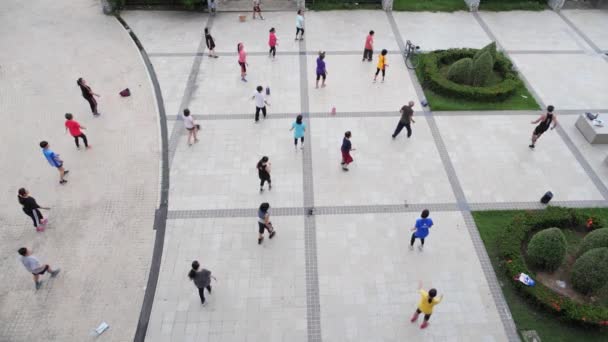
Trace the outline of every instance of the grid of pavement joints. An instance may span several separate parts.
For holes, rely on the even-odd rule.
[[[433,116],[438,115],[449,115],[445,113],[433,113],[425,107],[424,113],[428,120],[434,140],[458,203],[433,204],[401,205],[314,207],[312,157],[310,148],[304,153],[303,172],[304,208],[274,208],[273,215],[305,215],[305,234],[308,341],[321,341],[320,303],[319,298],[316,241],[316,224],[314,215],[357,213],[418,211],[422,208],[432,208],[445,211],[461,211],[505,328],[509,340],[519,341],[517,332],[490,261],[470,211],[472,209],[539,209],[545,206],[535,202],[484,203],[468,203],[460,184]],[[300,56],[301,112],[305,114],[305,121],[308,127],[306,135],[310,137],[310,117],[329,117],[328,113],[308,113],[309,105],[307,79],[306,56],[313,53],[306,51],[304,42],[300,42],[300,51],[291,53]],[[190,210],[169,212],[168,219],[184,218],[253,216],[256,209],[227,209],[225,210]],[[559,135],[563,138],[570,150],[605,198],[608,199],[608,190],[599,179],[581,154],[563,130],[558,130]],[[195,57],[180,109],[185,108],[190,101],[192,90],[206,48],[202,39],[196,54],[183,54]],[[575,207],[588,206],[606,206],[607,201],[568,201],[555,204]],[[249,119],[251,114],[238,114],[236,115],[198,115],[199,118],[220,120],[235,119]],[[404,47],[403,40],[391,13],[387,11],[387,16],[401,51]],[[394,113],[382,112],[368,113],[341,113],[346,117],[379,116],[398,116]],[[179,128],[175,124],[170,141],[171,161],[175,153],[175,148],[181,135],[176,132]],[[416,92],[424,98],[421,87],[413,70],[408,70],[413,81]],[[477,20],[489,37],[496,41],[494,36],[478,14],[474,14]],[[505,114],[498,112],[467,112],[471,115]],[[524,77],[526,84],[539,103],[543,103]],[[292,115],[285,113],[272,115],[278,119]],[[586,41],[588,40],[573,24],[566,20]],[[178,120],[180,115],[168,116],[168,120]],[[356,54],[354,52],[334,52],[341,55]],[[512,51],[513,54],[528,53],[527,51]],[[553,51],[538,51],[534,53],[557,53]],[[161,56],[177,54],[150,54]],[[582,53],[579,51],[572,51],[568,53]],[[212,17],[207,24],[212,25]],[[523,110],[520,114],[530,114]],[[310,211],[315,208],[313,216]],[[597,48],[590,44],[598,52]]]
[[[485,277],[503,325],[507,338],[511,341],[520,341],[519,337],[507,303],[499,286],[497,278],[484,245],[480,237],[478,229],[471,214],[469,206],[446,148],[435,120],[429,108],[425,113],[435,144],[456,199],[459,208],[463,217]],[[403,40],[391,12],[387,12],[387,16],[391,25],[391,27],[401,49],[404,50]],[[421,100],[425,97],[420,84],[414,71],[408,69],[409,74],[415,85],[415,88]]]
[[[191,101],[196,82],[199,72],[203,57],[203,53],[206,48],[205,36],[202,36],[192,64],[178,112],[176,116],[178,120],[182,120],[180,114],[183,109],[187,108]],[[169,138],[169,168],[172,164],[176,150],[180,140],[182,128],[175,124]],[[213,24],[213,16],[209,16],[205,27],[211,28]]]

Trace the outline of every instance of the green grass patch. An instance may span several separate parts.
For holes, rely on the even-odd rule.
[[[552,314],[531,304],[518,294],[513,284],[513,280],[507,278],[498,261],[498,239],[503,228],[509,224],[515,216],[524,212],[520,210],[513,211],[485,211],[473,212],[473,215],[488,254],[491,260],[504,295],[507,302],[518,330],[536,330],[542,341],[562,342],[579,341],[593,342],[606,341],[608,329],[604,328],[599,329],[587,328],[561,320]],[[595,215],[605,220],[608,219],[608,208],[592,208],[590,209],[576,209],[586,215]],[[573,236],[576,234],[566,234],[567,240],[574,243],[580,242],[580,237]]]
[[[394,0],[393,5],[393,10],[398,11],[421,11],[444,12],[450,12],[462,10],[468,10],[464,0]]]
[[[479,7],[479,10],[484,11],[507,11],[516,10],[539,11],[549,9],[546,1],[530,0],[481,0]]]
[[[381,9],[382,7],[381,2],[375,3],[358,3],[353,0],[348,1],[332,0],[315,0],[314,4],[309,5],[308,8],[312,10],[320,11],[337,10],[345,10],[368,9]],[[357,5],[354,4],[357,3]]]

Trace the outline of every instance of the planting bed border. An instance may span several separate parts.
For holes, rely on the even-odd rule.
[[[516,216],[510,224],[501,233],[498,244],[500,263],[503,267],[509,279],[513,279],[521,273],[525,273],[535,278],[535,272],[529,269],[522,254],[522,244],[534,233],[545,228],[556,227],[563,229],[572,229],[578,227],[584,227],[587,219],[573,209],[558,207],[548,207],[544,210],[527,212],[523,215]],[[538,305],[555,313],[560,316],[572,321],[591,326],[608,326],[608,308],[587,304],[582,304],[574,301],[568,297],[558,293],[538,282],[532,287],[516,282],[515,289]]]

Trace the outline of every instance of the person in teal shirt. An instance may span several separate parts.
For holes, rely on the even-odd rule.
[[[298,139],[300,139],[301,143],[301,149],[305,148],[304,147],[304,139],[306,127],[306,125],[303,121],[303,117],[302,115],[298,115],[290,130],[294,130],[294,141],[295,149],[297,150]]]

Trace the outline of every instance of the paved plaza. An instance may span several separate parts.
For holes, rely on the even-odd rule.
[[[294,41],[295,14],[289,11],[267,12],[264,20],[238,22],[238,12],[223,12],[216,15],[166,11],[123,11],[120,15],[140,41],[151,63],[149,70],[128,33],[115,18],[101,15],[97,1],[61,1],[53,7],[38,0],[30,14],[15,0],[0,5],[0,20],[20,34],[1,36],[0,44],[10,53],[0,56],[0,109],[9,125],[3,125],[5,168],[0,217],[5,233],[1,243],[0,308],[0,341],[131,341],[212,341],[518,341],[517,332],[470,210],[543,208],[537,201],[547,189],[555,192],[554,204],[575,207],[608,206],[608,145],[590,145],[573,124],[583,111],[608,112],[607,11],[580,10],[490,13],[418,13],[371,11],[307,12],[305,41]],[[420,106],[424,96],[414,72],[407,69],[399,52],[410,39],[426,50],[460,47],[479,48],[494,40],[510,57],[542,107],[553,103],[561,126],[543,135],[533,152],[526,147],[540,111],[436,112]],[[14,252],[22,245],[31,245],[44,260],[62,267],[62,273],[37,292]],[[52,206],[48,231],[36,234],[16,202],[16,189],[25,185],[40,204]],[[445,295],[425,331],[408,321],[418,302],[418,282]],[[62,188],[36,146],[44,136],[70,165],[69,184]],[[87,129],[93,150],[78,152],[63,131],[62,114],[71,110]],[[187,274],[195,258],[217,278],[204,308]],[[410,228],[426,207],[435,223],[423,251],[409,251]],[[268,202],[277,237],[257,245],[256,211],[261,202]],[[91,117],[75,83],[76,75],[86,77],[100,94],[100,118]],[[401,107],[411,100],[416,103],[412,137],[408,139],[405,131],[391,140]],[[252,96],[256,86],[270,87],[268,117],[255,125]],[[266,154],[272,163],[273,190],[260,193],[256,162]],[[201,126],[199,143],[189,147],[180,114],[187,107]],[[347,173],[340,168],[340,146],[345,130],[351,130],[354,162]],[[307,127],[305,149],[294,149],[291,125],[298,114],[304,114]],[[315,59],[319,50],[327,51],[327,88],[315,89]],[[372,83],[378,50],[389,49],[386,82]],[[240,81],[236,47],[242,41],[249,55],[248,83]],[[371,28],[376,32],[374,63],[361,62],[364,38]],[[218,59],[207,58],[202,28],[209,26],[217,44]],[[168,203],[161,194],[163,142],[168,145],[166,165],[169,173]],[[276,27],[279,44],[275,62],[266,56],[269,27]],[[98,338],[89,334],[103,320],[111,328]],[[116,93],[128,85],[134,95],[123,100]],[[69,9],[76,19],[62,20]],[[161,88],[156,99],[153,85],[157,81]],[[166,142],[159,132],[166,123]]]

